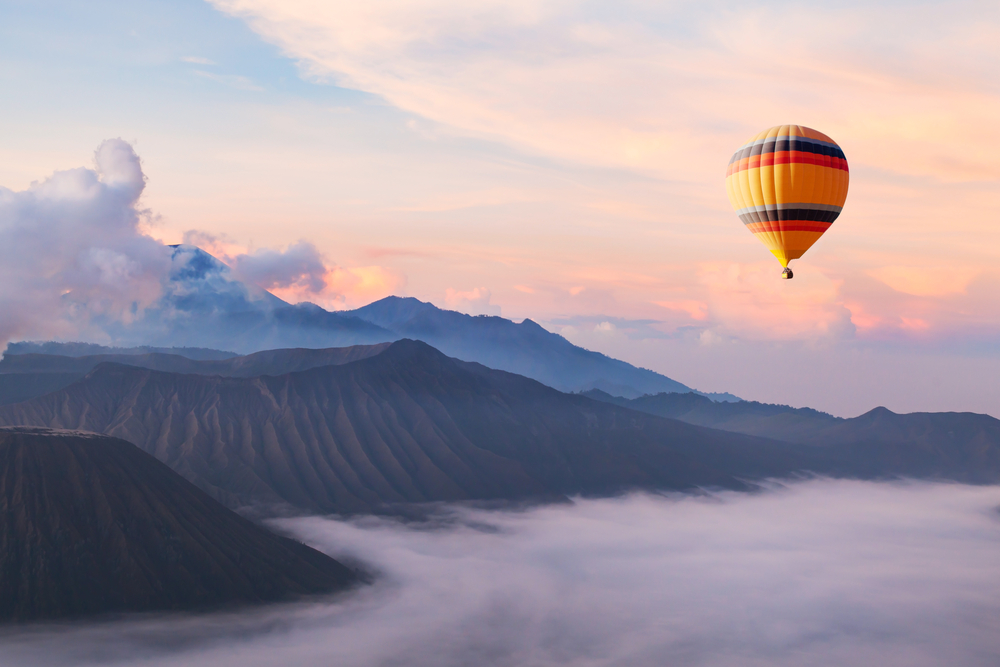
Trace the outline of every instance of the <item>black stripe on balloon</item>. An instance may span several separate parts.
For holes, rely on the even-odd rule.
[[[740,219],[746,224],[765,222],[797,221],[811,221],[831,223],[836,220],[840,213],[839,211],[829,211],[810,209],[786,209],[780,210],[751,211],[740,215]]]
[[[748,157],[783,151],[795,151],[822,155],[839,158],[846,161],[846,156],[839,147],[816,143],[801,137],[780,137],[782,138],[769,139],[761,143],[752,144],[737,151],[732,157],[729,164]]]
[[[812,142],[799,137],[782,137],[773,142],[766,142],[762,144],[761,154],[785,151],[794,151],[810,153],[839,158],[847,160],[842,150],[838,147]]]

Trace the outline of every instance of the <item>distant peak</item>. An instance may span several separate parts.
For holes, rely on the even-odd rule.
[[[385,350],[371,358],[384,357],[398,361],[404,360],[408,361],[419,360],[426,362],[432,360],[450,360],[449,357],[436,348],[422,341],[406,338],[391,342]]]
[[[890,415],[894,416],[897,414],[883,406],[879,406],[862,415],[864,417],[873,417],[888,416]]]
[[[345,311],[345,314],[355,316],[361,319],[385,328],[391,329],[404,323],[423,313],[437,312],[439,309],[432,304],[424,302],[412,297],[389,296],[352,311]]]
[[[376,306],[400,306],[404,305],[412,307],[425,307],[435,309],[438,308],[431,303],[422,301],[414,297],[403,297],[391,295],[368,304],[369,305],[362,308],[370,308]]]
[[[395,341],[389,344],[386,350],[392,350],[409,352],[418,351],[432,351],[436,353],[441,354],[437,349],[422,341],[408,338],[404,338]]]

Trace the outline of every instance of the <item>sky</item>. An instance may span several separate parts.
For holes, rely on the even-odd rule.
[[[1000,487],[818,480],[751,494],[633,496],[501,511],[442,506],[425,521],[404,523],[378,516],[347,521],[325,516],[278,520],[272,525],[334,555],[361,558],[380,573],[373,585],[334,600],[202,616],[140,616],[128,621],[0,629],[0,658],[5,666],[112,665],[247,667],[282,665],[340,665],[345,667],[576,666],[820,667],[848,665],[994,667],[1000,644],[1000,576],[995,557],[1000,538]]]
[[[95,167],[95,150],[117,137],[132,145],[145,183],[129,191],[139,234],[168,244],[189,240],[237,263],[239,258],[297,257],[311,266],[302,279],[277,281],[268,272],[245,272],[284,298],[345,310],[394,293],[470,313],[533,319],[579,344],[668,375],[693,387],[853,416],[881,404],[896,411],[965,410],[1000,414],[1000,127],[1000,5],[987,2],[760,3],[407,0],[361,3],[278,0],[153,1],[76,3],[5,1],[0,8],[0,122],[0,185],[19,203],[61,171]],[[815,127],[839,142],[851,166],[851,186],[844,212],[826,235],[794,266],[795,280],[779,280],[780,266],[731,211],[723,178],[729,157],[750,135],[783,122]],[[117,312],[118,292],[102,296],[101,313]],[[131,239],[115,253],[147,252],[145,243]],[[17,332],[25,338],[52,332],[38,327]],[[43,288],[65,288],[65,277]]]

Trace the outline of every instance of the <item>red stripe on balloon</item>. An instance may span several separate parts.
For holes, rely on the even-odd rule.
[[[752,223],[746,224],[747,229],[754,233],[771,232],[796,231],[824,232],[833,224],[813,221],[777,221],[775,222],[768,222]]]
[[[809,164],[849,172],[847,161],[841,158],[797,151],[782,151],[761,155],[751,156],[732,163],[727,168],[726,176],[749,169],[773,166],[777,164]]]

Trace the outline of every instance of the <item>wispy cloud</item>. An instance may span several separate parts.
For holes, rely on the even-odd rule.
[[[632,340],[642,340],[659,339],[672,337],[672,333],[664,331],[663,320],[621,318],[604,315],[577,315],[546,320],[546,325],[565,336],[574,337],[580,333],[585,332],[602,336],[619,336]]]
[[[308,72],[379,94],[398,106],[455,128],[516,142],[551,155],[609,165],[637,167],[691,181],[706,168],[714,174],[731,151],[731,142],[789,115],[819,125],[847,141],[848,154],[861,164],[878,165],[900,173],[932,173],[948,180],[1000,175],[986,145],[996,142],[995,131],[971,121],[994,117],[999,102],[988,80],[997,62],[997,10],[977,3],[923,6],[922,11],[900,14],[894,5],[878,4],[790,8],[778,3],[724,10],[714,3],[619,3],[612,15],[583,2],[489,2],[470,5],[448,0],[367,4],[216,0],[216,6],[247,19],[256,31],[302,61]],[[890,22],[899,28],[890,34],[881,27]],[[742,101],[738,114],[729,104]],[[866,101],[863,115],[856,104]]]
[[[406,277],[400,273],[379,265],[343,267],[332,262],[320,252],[313,243],[301,240],[284,248],[248,248],[224,236],[216,236],[197,230],[190,230],[184,234],[184,243],[198,246],[229,266],[235,278],[266,290],[290,303],[311,302],[329,309],[341,309],[357,307],[398,292],[406,285]]]
[[[201,77],[214,81],[239,90],[255,92],[263,92],[265,89],[255,83],[247,77],[239,75],[230,75],[218,74],[201,70],[195,70],[194,74]]]
[[[217,63],[207,58],[194,56],[185,56],[181,57],[181,61],[186,63],[204,65],[216,65]]]
[[[447,288],[445,295],[445,304],[450,309],[472,315],[480,315],[501,316],[501,306],[491,303],[492,294],[490,290],[484,287],[476,287],[468,290],[459,290],[452,288]]]
[[[903,14],[893,3],[851,3],[829,6],[622,2],[610,13],[590,3],[555,1],[463,3],[443,0],[357,4],[261,0],[214,0],[216,7],[246,20],[258,33],[298,60],[308,77],[376,93],[398,108],[438,123],[439,131],[487,139],[564,164],[627,170],[675,185],[669,203],[597,193],[581,205],[637,227],[670,221],[670,245],[688,247],[701,258],[686,267],[681,293],[668,295],[648,264],[645,282],[623,280],[624,267],[591,261],[588,288],[649,294],[647,303],[682,304],[692,320],[719,322],[729,333],[778,338],[913,333],[906,321],[925,320],[927,335],[941,337],[966,325],[964,315],[933,297],[956,295],[999,260],[1000,234],[993,221],[1000,199],[997,189],[1000,101],[994,74],[1000,66],[1000,9],[980,3],[931,4]],[[844,215],[808,258],[815,285],[803,274],[779,296],[770,273],[728,255],[725,269],[705,267],[723,223],[731,236],[743,234],[724,197],[720,179],[727,157],[747,136],[770,125],[792,121],[821,128],[842,143],[853,169],[852,189]],[[533,192],[495,189],[466,195],[441,195],[406,210],[438,211],[543,199]],[[891,294],[861,294],[870,275],[906,295],[931,300],[901,302]],[[987,306],[989,327],[1000,332],[1000,309]],[[744,255],[770,259],[763,247]]]

